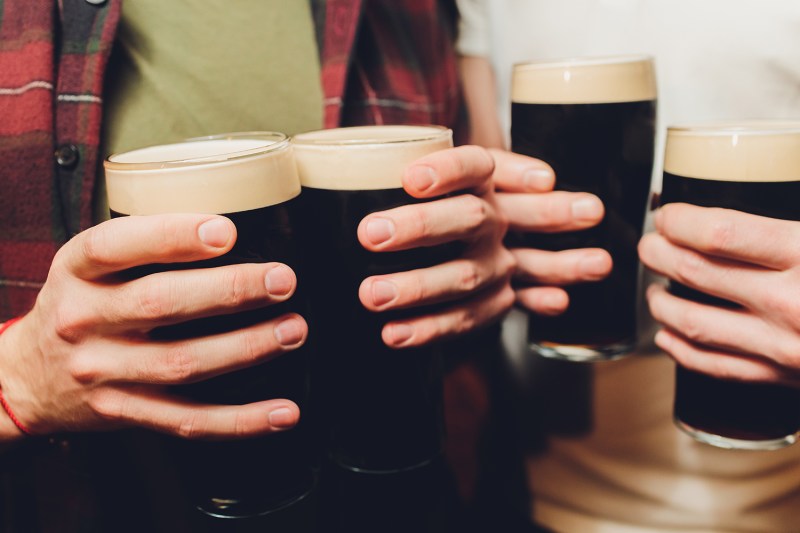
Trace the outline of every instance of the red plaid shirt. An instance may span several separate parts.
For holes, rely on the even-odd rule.
[[[102,114],[103,78],[120,14],[120,0],[96,3],[83,0],[0,0],[0,321],[29,311],[45,279],[55,253],[72,235],[92,225],[93,195],[101,166],[98,155]],[[325,97],[325,126],[379,123],[435,123],[454,127],[462,116],[453,44],[452,13],[434,0],[312,0],[322,67],[321,80]],[[192,531],[162,503],[177,496],[167,493],[161,483],[148,483],[141,470],[158,468],[157,456],[142,464],[125,457],[99,458],[107,454],[86,451],[125,450],[111,433],[84,437],[94,448],[87,448],[81,435],[70,441],[32,439],[19,449],[0,452],[0,532],[30,531],[40,533],[80,533],[105,531],[102,516],[119,522],[114,531]]]
[[[102,111],[103,76],[120,14],[121,0],[93,3],[81,0],[25,0],[0,0],[0,322],[29,310],[46,277],[55,251],[72,236],[92,224],[93,194],[101,165],[98,156]],[[433,123],[455,127],[461,113],[450,13],[435,0],[312,0],[322,67],[321,81],[325,97],[325,127],[379,123]]]

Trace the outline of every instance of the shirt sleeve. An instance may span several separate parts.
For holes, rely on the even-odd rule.
[[[487,6],[487,0],[456,0],[460,16],[459,25],[459,34],[456,47],[459,54],[466,56],[477,56],[486,57],[490,54],[488,17]]]

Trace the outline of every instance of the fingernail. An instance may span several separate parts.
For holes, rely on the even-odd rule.
[[[391,327],[390,332],[390,338],[393,345],[400,345],[406,342],[412,338],[414,331],[412,326],[405,324],[396,324]]]
[[[372,285],[372,292],[373,304],[376,306],[381,306],[394,300],[397,296],[397,291],[395,286],[393,283],[386,281],[375,281]]]
[[[382,218],[373,218],[367,223],[366,230],[366,235],[368,239],[372,244],[377,245],[387,241],[393,237],[395,233],[395,228],[394,223],[390,220]]]
[[[581,259],[579,265],[579,272],[585,279],[594,280],[603,278],[608,273],[607,268],[607,262],[603,254],[589,254]]]
[[[294,276],[291,270],[285,266],[277,266],[267,271],[265,278],[265,285],[269,294],[276,296],[284,296],[290,293],[294,286]]]
[[[417,165],[409,168],[408,173],[408,179],[416,190],[422,192],[432,187],[438,177],[436,171],[431,167],[423,165]]]
[[[198,235],[201,241],[209,246],[218,247],[223,247],[227,245],[231,237],[231,233],[230,222],[224,219],[216,218],[205,222],[198,227]]]
[[[533,190],[548,190],[553,187],[554,175],[550,170],[537,168],[525,171],[522,177],[524,187]]]
[[[571,208],[572,213],[575,218],[581,220],[595,220],[601,217],[603,212],[603,208],[602,204],[598,198],[592,196],[579,199],[572,203]]]
[[[295,426],[295,417],[291,409],[285,408],[278,408],[269,413],[269,421],[272,426],[278,428],[289,428]]]
[[[274,334],[278,342],[283,346],[292,346],[302,341],[304,334],[304,330],[300,321],[294,318],[290,318],[279,323],[274,330]]]

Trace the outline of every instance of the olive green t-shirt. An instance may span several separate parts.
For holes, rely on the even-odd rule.
[[[184,138],[238,131],[271,130],[288,134],[320,128],[322,124],[323,108],[319,61],[310,3],[302,0],[124,0],[116,44],[106,77],[104,128],[102,142],[103,156],[140,147],[177,141]],[[100,182],[96,218],[105,218],[105,193]]]

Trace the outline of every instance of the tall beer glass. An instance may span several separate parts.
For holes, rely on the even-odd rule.
[[[557,251],[575,248],[599,247],[609,251],[613,260],[613,271],[605,280],[566,287],[569,297],[569,310],[557,317],[531,316],[529,322],[529,342],[532,350],[540,355],[577,361],[591,361],[617,358],[631,351],[636,341],[636,306],[638,268],[637,243],[642,234],[654,158],[656,103],[656,86],[653,62],[649,57],[628,57],[591,58],[518,64],[513,69],[511,142],[513,151],[544,160],[555,169],[557,190],[592,192],[604,202],[606,212],[604,220],[596,227],[571,233],[511,235],[510,245]]]
[[[360,303],[359,286],[366,277],[433,266],[455,256],[452,247],[444,246],[385,253],[366,251],[357,239],[357,227],[367,214],[418,201],[404,191],[401,180],[406,166],[422,156],[452,146],[450,129],[428,126],[366,126],[310,132],[295,136],[293,141],[302,187],[305,216],[303,234],[304,263],[309,267],[302,275],[312,289],[309,342],[315,347],[313,392],[327,454],[336,464],[356,471],[393,472],[423,466],[441,455],[443,435],[442,404],[442,361],[438,348],[389,349],[381,339],[383,324],[425,311],[416,310],[372,313]]]
[[[683,202],[706,207],[721,207],[779,219],[800,220],[800,122],[749,122],[702,124],[668,128],[661,203]],[[742,382],[712,377],[677,366],[674,416],[678,427],[700,441],[724,448],[761,450],[780,448],[796,441],[800,427],[800,389],[772,384]],[[734,303],[704,294],[673,281],[669,287],[673,294],[703,303],[726,307],[738,307]]]
[[[105,163],[109,205],[113,216],[128,216],[183,212],[223,214],[235,223],[238,236],[233,249],[221,257],[189,264],[155,265],[132,272],[135,277],[169,269],[201,268],[243,263],[281,262],[298,269],[295,230],[297,223],[300,186],[289,140],[281,133],[256,132],[216,136],[136,150],[111,156]],[[227,442],[192,442],[169,438],[188,490],[198,508],[209,515],[225,518],[241,518],[267,514],[305,499],[315,485],[314,466],[307,451],[308,444],[302,424],[289,431],[267,436]],[[242,404],[273,398],[290,398],[304,409],[307,393],[308,372],[306,351],[302,348],[258,366],[241,370],[196,384],[174,387],[174,392],[204,403],[223,404]],[[305,313],[300,293],[286,302],[238,314],[194,320],[174,326],[159,328],[150,335],[165,340],[205,336],[242,327],[273,318],[290,311]]]

